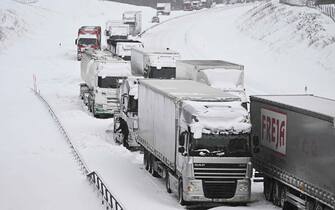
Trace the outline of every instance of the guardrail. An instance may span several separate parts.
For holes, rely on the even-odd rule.
[[[111,209],[120,210],[124,210],[124,209],[114,196],[112,195],[106,186],[96,172],[92,172],[86,175],[92,183],[94,183],[97,188],[100,192],[102,196],[107,203],[111,208]]]
[[[34,89],[32,89],[32,90],[37,97],[46,105],[50,114],[56,123],[60,131],[66,140],[69,145],[76,160],[80,166],[80,168],[82,171],[87,177],[89,181],[95,185],[97,189],[101,192],[102,198],[106,201],[107,205],[107,209],[109,209],[109,207],[113,210],[125,210],[125,209],[117,199],[112,195],[110,191],[95,171],[90,171],[88,167],[83,160],[79,152],[75,147],[70,138],[68,134],[64,128],[56,114],[53,110],[52,108],[45,98],[40,94],[39,90],[37,90],[36,85],[36,79],[34,75]]]
[[[324,14],[332,18],[334,22],[335,20],[335,4],[330,4],[326,5],[318,5],[313,7],[312,5],[312,8],[315,8],[319,10]]]
[[[317,5],[314,0],[281,0],[278,2],[292,6],[305,6],[316,9],[320,11],[324,14],[328,16],[334,21],[335,21],[335,4],[323,4]]]

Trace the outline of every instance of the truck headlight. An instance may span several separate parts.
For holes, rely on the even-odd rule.
[[[239,181],[238,186],[238,190],[241,192],[245,192],[243,193],[248,192],[249,192],[249,182],[243,181]]]
[[[191,181],[188,183],[187,190],[188,192],[192,192],[199,191],[199,186],[198,188],[197,183],[195,183]]]

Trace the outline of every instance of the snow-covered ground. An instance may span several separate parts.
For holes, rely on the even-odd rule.
[[[90,169],[98,171],[110,189],[121,201],[127,209],[182,209],[174,196],[165,192],[165,187],[161,180],[153,178],[142,167],[142,155],[138,152],[131,152],[113,142],[111,134],[104,131],[112,124],[112,119],[96,119],[88,112],[79,99],[80,68],[76,58],[74,41],[78,28],[82,25],[100,25],[104,27],[106,21],[110,19],[120,19],[123,12],[127,10],[141,10],[143,14],[143,28],[151,27],[150,19],[156,14],[154,9],[105,1],[91,0],[66,0],[22,1],[0,0],[0,61],[1,65],[0,90],[1,101],[0,106],[0,167],[2,172],[0,176],[0,209],[97,209],[101,206],[94,192],[78,169],[65,142],[53,123],[45,108],[31,92],[33,73],[37,76],[38,87],[53,107]],[[261,3],[254,3],[246,5],[225,6],[196,12],[173,12],[172,17],[186,15],[153,28],[143,35],[145,45],[168,47],[180,51],[184,59],[208,59],[217,58],[235,62],[245,65],[247,89],[250,93],[304,92],[307,85],[308,92],[335,98],[334,85],[335,77],[334,66],[334,39],[335,23],[315,10],[284,6],[274,2],[267,6]],[[271,203],[264,201],[261,184],[253,184],[253,202],[246,207],[217,207],[217,209],[276,209]],[[310,22],[318,24],[315,34],[308,26]]]
[[[150,46],[162,45],[181,52],[182,59],[219,59],[236,62],[245,66],[245,78],[247,93],[253,94],[305,93],[305,85],[308,91],[306,92],[335,99],[334,83],[335,79],[335,25],[330,18],[313,9],[301,7],[292,7],[273,2],[251,4],[233,9],[225,7],[213,9],[205,13],[200,13],[196,16],[188,16],[182,19],[177,19],[152,30],[144,35],[144,44]]]

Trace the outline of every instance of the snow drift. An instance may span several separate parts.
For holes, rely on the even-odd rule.
[[[239,22],[238,27],[243,33],[255,39],[263,41],[276,51],[288,51],[296,49],[301,46],[306,47],[318,52],[322,64],[329,69],[333,69],[335,63],[323,63],[323,60],[329,56],[335,56],[335,34],[334,21],[330,18],[315,9],[304,7],[294,7],[279,3],[275,1],[269,1],[256,6],[245,13]]]
[[[9,9],[0,9],[0,47],[8,46],[11,37],[13,37],[20,36],[26,29],[26,25],[25,21],[18,16],[15,10]]]

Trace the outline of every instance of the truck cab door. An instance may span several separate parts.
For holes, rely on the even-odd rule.
[[[176,165],[177,171],[182,172],[186,156],[187,152],[187,147],[186,147],[189,135],[187,131],[184,131],[180,133],[178,140],[177,152],[176,161]]]

